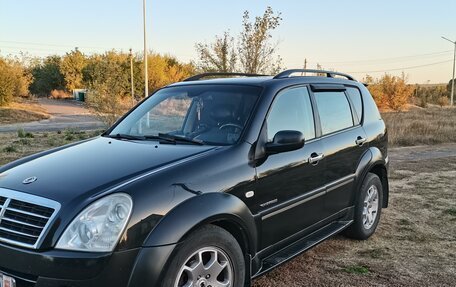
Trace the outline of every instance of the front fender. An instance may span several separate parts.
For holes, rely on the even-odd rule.
[[[161,279],[169,259],[173,255],[174,251],[182,242],[186,235],[196,228],[204,224],[208,224],[223,221],[229,221],[241,228],[248,242],[248,250],[257,251],[257,230],[253,216],[247,206],[238,198],[232,195],[225,193],[208,193],[192,197],[174,208],[162,219],[152,231],[146,241],[138,257],[130,279],[129,287],[148,286],[156,286]]]
[[[219,221],[228,221],[237,225],[242,231],[246,237],[249,251],[257,251],[257,230],[253,215],[243,201],[231,194],[216,192],[218,193],[208,193],[193,197],[185,201],[174,208],[164,217],[152,231],[144,244],[145,247],[149,247],[160,246],[179,243],[184,237],[187,234],[200,225],[213,223]]]

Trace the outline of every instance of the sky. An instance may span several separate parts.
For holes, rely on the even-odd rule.
[[[195,44],[199,42],[211,42],[216,36],[228,30],[234,36],[240,33],[243,12],[247,10],[254,16],[261,16],[268,5],[281,14],[283,19],[278,29],[273,32],[273,41],[279,42],[278,51],[286,68],[302,68],[305,58],[308,62],[308,68],[315,68],[318,62],[324,68],[349,73],[361,80],[367,74],[378,77],[385,73],[399,75],[404,71],[411,83],[442,83],[450,81],[452,74],[454,45],[440,37],[445,36],[456,41],[456,0],[384,0],[378,1],[344,0],[309,1],[305,0],[232,0],[228,1],[208,0],[147,0],[147,45],[153,51],[172,55],[183,61],[196,60]],[[126,51],[131,48],[136,52],[141,52],[143,44],[142,0],[0,0],[0,55],[18,55],[21,51],[36,56],[44,56],[52,54],[63,54],[77,46],[81,52],[88,54],[114,49]]]

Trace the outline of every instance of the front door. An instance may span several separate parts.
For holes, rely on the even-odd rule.
[[[323,219],[324,197],[324,180],[323,176],[325,164],[325,160],[317,160],[323,152],[323,146],[321,141],[316,138],[314,117],[310,97],[307,87],[296,87],[284,91],[278,94],[271,107],[265,125],[267,132],[268,141],[272,141],[275,134],[282,130],[294,130],[301,131],[305,138],[305,144],[303,148],[293,151],[270,155],[257,165],[257,186],[255,196],[257,204],[252,208],[254,212],[260,215],[262,248],[271,245],[289,237]]]

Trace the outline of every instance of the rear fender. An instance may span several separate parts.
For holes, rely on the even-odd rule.
[[[387,164],[384,159],[385,158],[380,149],[374,147],[370,147],[364,154],[361,159],[358,165],[356,172],[356,181],[355,190],[359,191],[364,180],[368,173],[376,167],[381,167],[386,170]],[[388,180],[385,173],[385,178],[380,177],[384,185],[383,196],[383,204],[382,202],[383,207],[388,207],[389,191],[388,184]],[[356,191],[356,196],[358,193]]]

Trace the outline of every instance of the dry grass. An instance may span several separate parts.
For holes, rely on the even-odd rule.
[[[0,166],[22,157],[55,147],[70,143],[78,140],[82,140],[100,134],[100,131],[81,131],[69,130],[54,132],[46,132],[32,133],[20,130],[16,133],[0,133]]]
[[[72,94],[67,92],[63,90],[59,90],[53,89],[55,90],[52,90],[49,96],[50,99],[73,99],[73,95]]]
[[[32,101],[23,101],[19,102],[8,104],[10,105],[4,107],[0,107],[0,124],[10,124],[28,122],[41,120],[50,118],[50,116],[41,106],[36,103]]]
[[[456,108],[443,108],[433,107],[426,109],[415,109],[405,112],[390,112],[382,114],[388,128],[390,146],[408,146],[456,142]]]

